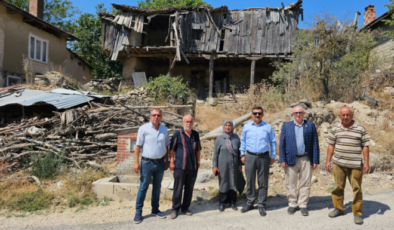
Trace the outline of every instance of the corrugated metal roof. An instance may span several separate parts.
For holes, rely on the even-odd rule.
[[[1,98],[0,99],[0,107],[7,105],[14,104],[18,104],[24,106],[30,106],[35,104],[44,103],[50,104],[54,106],[58,109],[65,109],[73,107],[87,102],[83,95],[69,95],[61,94],[53,92],[48,92],[36,90],[25,89],[18,98],[14,94]],[[94,98],[87,96],[86,97],[90,102]]]
[[[74,95],[83,95],[80,92],[72,90],[60,88],[50,91],[52,92],[61,94]],[[103,95],[102,95],[94,93],[87,91],[82,91],[83,94],[87,96],[98,98],[108,98],[111,96]]]

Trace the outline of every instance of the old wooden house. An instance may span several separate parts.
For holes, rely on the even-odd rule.
[[[217,93],[225,93],[230,91],[230,85],[247,86],[269,78],[274,70],[271,64],[274,59],[288,59],[294,49],[293,45],[298,36],[298,28],[299,18],[303,16],[302,0],[300,0],[286,7],[282,4],[281,8],[260,7],[237,10],[230,10],[225,6],[214,9],[210,6],[188,7],[175,7],[159,9],[146,9],[122,5],[112,4],[115,9],[119,10],[118,14],[101,13],[103,38],[102,43],[103,50],[114,60],[123,62],[123,79],[130,79],[133,72],[145,72],[147,77],[155,77],[168,72],[173,75],[181,75],[195,90],[199,97],[212,97]]]

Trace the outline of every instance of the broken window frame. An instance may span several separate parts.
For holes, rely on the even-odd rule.
[[[30,60],[38,61],[44,63],[48,63],[48,50],[49,44],[48,40],[46,40],[34,35],[30,35],[29,38],[29,50],[28,55]],[[37,50],[37,47],[39,47],[39,50]]]
[[[17,80],[19,81],[19,85],[20,84],[22,83],[22,79],[20,77],[11,75],[7,75],[6,87],[13,86],[11,85],[10,84],[10,79]],[[16,85],[18,85],[17,83]]]

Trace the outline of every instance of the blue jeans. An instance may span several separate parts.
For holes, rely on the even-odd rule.
[[[144,202],[151,178],[153,177],[153,184],[151,200],[152,212],[153,214],[159,210],[159,203],[161,187],[161,183],[163,178],[164,173],[165,165],[164,159],[156,163],[151,161],[141,160],[140,181],[140,185],[139,190],[137,195],[136,206],[136,213],[142,214],[142,210]]]

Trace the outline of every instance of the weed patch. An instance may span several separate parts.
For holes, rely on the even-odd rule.
[[[32,164],[31,169],[31,174],[36,176],[41,179],[46,179],[53,178],[58,175],[59,175],[64,159],[63,157],[59,156],[52,152],[49,152],[45,154],[44,153],[40,154],[33,154],[31,157]]]
[[[52,193],[48,193],[41,190],[39,190],[35,192],[30,192],[19,195],[13,194],[15,195],[12,195],[9,202],[2,202],[2,205],[5,205],[9,210],[22,211],[31,212],[45,209],[50,207],[51,204],[53,199],[54,199],[54,195]]]

